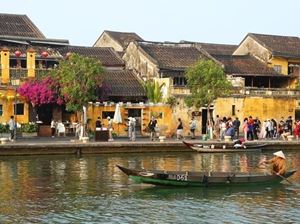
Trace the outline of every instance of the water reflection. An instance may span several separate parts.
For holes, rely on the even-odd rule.
[[[1,157],[0,162],[0,222],[37,222],[41,223],[54,222],[80,222],[88,217],[92,220],[99,221],[99,217],[103,217],[103,222],[121,222],[117,217],[122,217],[125,223],[134,220],[134,222],[145,221],[135,215],[135,211],[146,214],[151,213],[157,222],[162,222],[163,215],[173,215],[177,222],[188,222],[177,214],[183,212],[178,203],[185,208],[196,208],[198,212],[201,203],[201,211],[206,213],[202,216],[207,218],[212,209],[221,213],[228,211],[233,212],[238,219],[237,222],[257,218],[251,206],[255,206],[261,209],[254,209],[257,214],[264,212],[266,218],[270,212],[275,212],[274,206],[284,210],[291,209],[287,212],[295,217],[286,219],[294,221],[299,215],[295,213],[295,209],[300,209],[299,201],[300,197],[298,187],[285,185],[235,188],[219,188],[207,189],[191,188],[187,189],[167,188],[159,188],[146,185],[135,184],[114,165],[118,164],[131,168],[160,169],[160,170],[219,171],[267,172],[267,169],[259,170],[255,167],[259,161],[265,157],[271,158],[273,153],[255,154],[209,154],[187,153],[155,153],[149,154],[90,155],[80,158],[65,156]],[[287,152],[288,167],[292,169],[300,167],[300,155],[295,151]],[[199,215],[190,210],[183,210],[192,218],[187,221],[196,222]],[[300,171],[290,179],[296,183],[300,184]],[[162,216],[156,216],[155,212],[160,212],[159,207],[164,207]],[[247,214],[246,218],[238,215],[237,210]],[[174,212],[168,211],[169,206],[173,208]],[[220,221],[217,216],[212,221]],[[225,221],[231,217],[225,215]],[[260,219],[256,221],[263,221],[266,219]],[[224,202],[227,206],[221,206]]]

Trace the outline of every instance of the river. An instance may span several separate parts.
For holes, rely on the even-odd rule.
[[[300,223],[300,171],[290,178],[293,184],[285,183],[278,186],[270,186],[231,188],[177,188],[155,187],[150,185],[134,183],[114,165],[118,164],[131,168],[139,168],[173,170],[197,171],[201,170],[212,171],[257,171],[256,165],[262,158],[272,158],[272,153],[209,154],[185,153],[119,154],[89,155],[78,158],[69,155],[61,156],[34,156],[12,157],[0,157],[0,223]],[[286,155],[289,169],[300,169],[300,152],[292,151],[286,151]],[[267,172],[267,169],[263,169],[259,172]]]

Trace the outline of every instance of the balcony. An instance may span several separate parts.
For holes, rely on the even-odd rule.
[[[182,86],[171,86],[170,89],[170,95],[184,96],[190,94],[190,90],[186,87]]]
[[[26,79],[28,76],[28,69],[24,68],[10,68],[10,79]]]
[[[283,88],[260,88],[250,87],[247,87],[243,88],[234,88],[233,95],[234,96],[251,96],[270,97],[287,97],[285,96],[294,97],[300,97],[300,90]]]
[[[35,77],[38,78],[44,77],[46,75],[50,73],[52,69],[48,69],[44,68],[46,69],[42,68],[44,69],[35,69]]]
[[[295,89],[281,88],[263,88],[249,87],[245,87],[243,88],[234,88],[233,91],[232,96],[235,97],[248,96],[269,97],[300,97],[300,90]],[[191,94],[190,93],[189,89],[185,87],[181,87],[171,86],[170,91],[170,95],[185,96],[189,94]]]

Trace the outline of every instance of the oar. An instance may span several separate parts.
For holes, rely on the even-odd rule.
[[[289,184],[294,185],[294,183],[289,180],[285,177],[281,175],[276,173],[276,172],[272,170],[272,173],[280,177],[284,180],[288,182]],[[258,165],[254,167],[261,169],[266,167],[260,167],[262,166]]]
[[[294,183],[290,181],[285,177],[281,175],[276,173],[276,172],[272,170],[272,174],[273,173],[280,177],[284,180],[288,182],[289,184],[294,185]]]

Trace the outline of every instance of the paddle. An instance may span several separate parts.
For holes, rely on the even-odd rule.
[[[289,184],[294,185],[294,183],[288,180],[288,179],[281,175],[276,173],[276,172],[272,170],[272,174],[273,173],[280,177],[284,180],[288,182]]]
[[[294,185],[296,185],[294,183],[289,180],[285,177],[279,174],[278,174],[273,170],[272,169],[272,173],[280,177],[284,180],[288,182],[289,184]],[[262,169],[261,165],[257,165],[256,168]],[[265,168],[264,166],[263,168]]]

